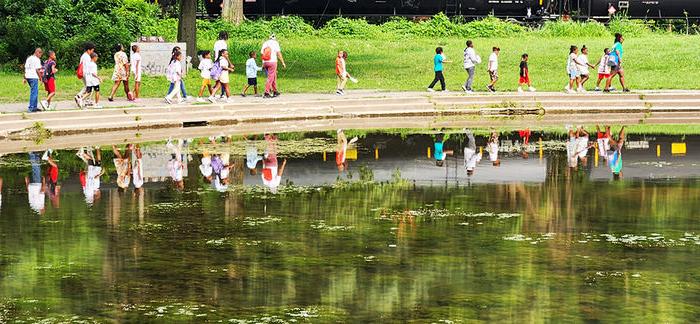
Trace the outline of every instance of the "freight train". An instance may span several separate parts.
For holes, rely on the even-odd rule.
[[[278,15],[294,15],[315,18],[323,18],[337,16],[385,17],[391,16],[419,17],[432,15],[442,12],[450,16],[481,17],[488,15],[528,19],[556,18],[564,15],[582,19],[607,19],[612,12],[625,14],[631,18],[653,19],[700,18],[700,0],[534,0],[244,0],[244,12],[247,17],[260,17]],[[202,0],[208,16],[218,16],[221,11],[222,0]]]

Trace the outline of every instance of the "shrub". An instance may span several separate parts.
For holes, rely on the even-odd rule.
[[[407,20],[406,18],[398,16],[400,17],[393,17],[388,21],[381,25],[380,28],[383,32],[393,34],[399,36],[403,36],[414,35],[416,34],[415,30],[416,24]]]
[[[378,37],[381,33],[379,26],[370,24],[364,19],[351,19],[342,17],[338,17],[328,21],[320,31],[320,35],[328,37],[345,38],[371,38]]]
[[[577,22],[556,20],[558,21],[547,21],[544,25],[538,32],[542,35],[556,37],[598,37],[610,35],[610,31],[602,24],[594,21],[586,22]]]
[[[516,23],[502,20],[492,16],[485,17],[487,18],[475,20],[459,26],[459,35],[467,37],[509,37],[526,32],[526,28]]]
[[[608,27],[612,34],[616,33],[620,33],[627,36],[640,36],[651,32],[651,24],[647,22],[640,20],[633,19],[629,19],[623,16],[616,16],[609,22]]]
[[[427,37],[445,37],[458,34],[459,29],[457,25],[451,21],[444,13],[440,13],[427,20],[419,23],[414,29],[414,34]]]
[[[277,34],[281,35],[285,37],[303,37],[315,34],[315,29],[310,25],[303,20],[303,18],[296,16],[278,16],[272,18],[269,22],[269,27],[271,31]]]

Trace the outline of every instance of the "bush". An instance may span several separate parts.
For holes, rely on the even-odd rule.
[[[475,20],[459,26],[459,35],[467,37],[508,37],[517,35],[525,32],[526,28],[516,23],[505,21],[492,16],[485,17],[487,18]]]
[[[623,16],[616,16],[609,22],[608,27],[612,34],[616,33],[620,33],[626,36],[632,37],[635,36],[640,36],[651,32],[651,24],[641,20],[629,19]]]
[[[445,37],[455,35],[457,35],[459,31],[458,25],[454,23],[443,13],[439,13],[428,20],[419,23],[414,29],[414,35],[418,35],[428,37]]]
[[[326,37],[343,38],[372,38],[379,37],[381,33],[379,25],[371,25],[364,19],[352,19],[341,17],[337,17],[327,22],[319,32],[319,34]]]
[[[547,21],[544,25],[538,32],[542,35],[556,37],[560,37],[564,36],[569,37],[598,37],[610,35],[610,31],[602,24],[594,21],[586,22],[579,22],[558,20],[556,21]]]

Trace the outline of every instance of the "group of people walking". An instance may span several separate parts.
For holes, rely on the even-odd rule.
[[[589,69],[598,68],[598,77],[595,90],[608,92],[612,90],[611,84],[614,77],[618,75],[623,91],[627,91],[622,64],[624,36],[617,33],[612,48],[604,48],[602,58],[594,65],[588,60],[589,48],[571,45],[566,63],[568,82],[565,88],[567,92],[585,92],[585,84],[591,78]],[[197,100],[215,102],[221,100],[230,103],[232,94],[230,73],[236,70],[228,51],[228,33],[221,31],[212,51],[199,51],[200,61],[198,67],[202,80]],[[56,92],[56,75],[58,71],[55,52],[49,50],[46,61],[42,62],[43,50],[38,48],[26,59],[24,79],[30,90],[28,112],[50,109]],[[264,71],[266,78],[263,97],[270,98],[279,96],[277,81],[278,62],[286,69],[283,53],[275,35],[271,35],[263,44],[260,51],[251,51],[246,62],[245,72],[247,80],[240,93],[245,97],[252,86],[254,95],[258,95],[257,78],[259,72]],[[108,98],[112,102],[121,85],[128,100],[137,101],[140,96],[143,67],[139,45],[132,45],[130,58],[126,53],[123,45],[117,44],[114,49],[114,69],[111,78],[113,82]],[[83,81],[83,86],[74,98],[77,105],[82,108],[89,106],[99,108],[101,79],[97,63],[99,56],[95,51],[95,44],[86,43],[75,75]],[[180,48],[175,46],[166,71],[166,77],[170,84],[164,100],[169,104],[184,102],[189,98],[185,87],[186,63]],[[461,88],[465,93],[472,93],[476,67],[483,62],[474,47],[474,42],[469,39],[463,52],[463,67],[468,76]],[[335,61],[337,95],[344,95],[347,81],[357,82],[347,70],[347,51],[339,51]],[[427,89],[432,92],[439,81],[442,91],[447,91],[444,72],[444,64],[449,63],[442,47],[437,47],[433,56],[434,78]],[[489,92],[495,92],[499,77],[499,59],[501,48],[494,46],[488,60],[486,69],[490,77],[486,88]],[[522,53],[519,66],[518,92],[535,91],[531,81],[528,53]],[[39,82],[43,83],[47,92],[46,99],[38,101]],[[256,62],[260,53],[262,66]],[[134,81],[133,92],[130,88],[130,80]],[[604,88],[599,87],[604,80]]]
[[[585,92],[585,84],[590,78],[590,68],[598,68],[598,78],[595,91],[609,92],[615,89],[611,87],[613,78],[618,75],[624,93],[629,91],[625,84],[624,72],[622,67],[623,47],[624,37],[618,32],[612,48],[605,48],[599,62],[595,65],[588,62],[588,49],[585,45],[580,49],[575,45],[571,45],[566,66],[568,84],[564,87],[567,93],[580,92]],[[474,93],[473,85],[477,65],[482,63],[482,58],[475,52],[473,40],[467,40],[463,55],[463,67],[467,74],[467,78],[461,88],[465,93]],[[451,63],[446,57],[442,47],[437,47],[433,58],[434,78],[427,88],[428,92],[435,92],[434,88],[439,81],[442,91],[447,91],[444,74],[444,63]],[[490,92],[495,92],[497,83],[499,79],[499,59],[501,48],[494,46],[487,62],[487,70],[489,77],[489,82],[485,87]],[[519,64],[518,87],[518,92],[522,93],[526,90],[533,92],[537,90],[532,85],[528,64],[529,54],[523,53]],[[600,83],[605,80],[604,88],[600,89]]]

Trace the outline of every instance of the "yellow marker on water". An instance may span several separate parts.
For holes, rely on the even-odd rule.
[[[327,160],[327,154],[325,150],[323,153],[323,161],[326,162]]]
[[[656,149],[656,153],[657,157],[660,157],[661,152],[661,148],[659,144],[657,144]]]
[[[599,161],[599,157],[598,144],[596,141],[594,144],[595,153],[594,154],[594,166],[597,167],[598,167]]]
[[[543,141],[541,137],[539,139],[539,158],[542,159],[543,157]]]
[[[674,155],[683,155],[687,153],[687,150],[686,143],[672,143],[671,146],[671,153]]]
[[[375,160],[378,160],[379,158],[379,153],[378,148],[375,148]]]
[[[427,149],[427,156],[429,160],[431,157],[431,149],[429,146]]]
[[[483,155],[483,147],[480,146],[479,149],[479,153]]]

